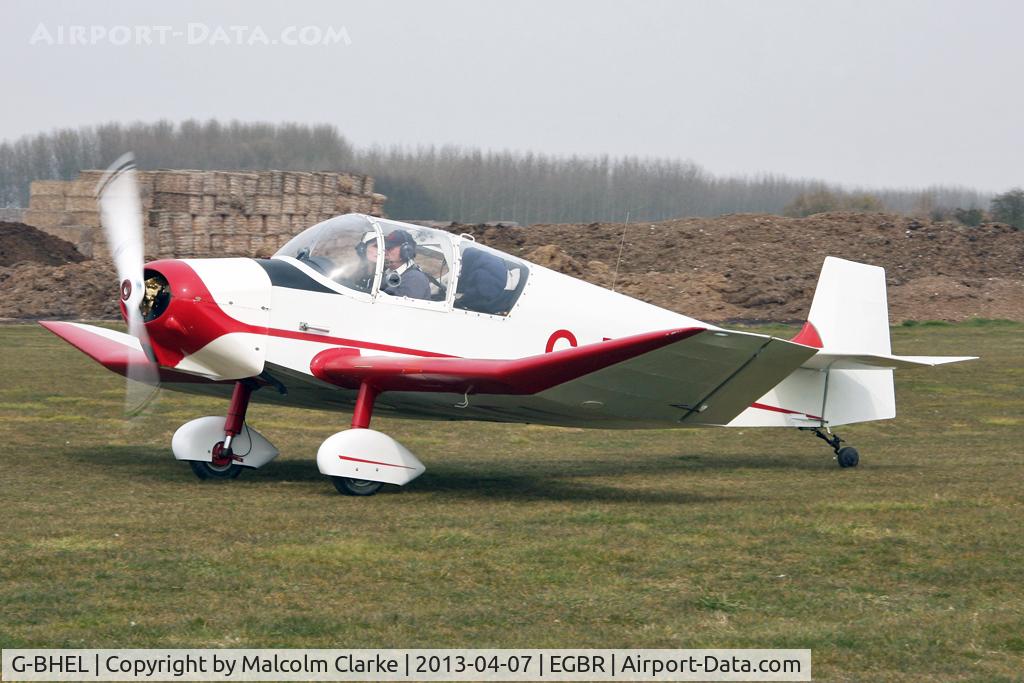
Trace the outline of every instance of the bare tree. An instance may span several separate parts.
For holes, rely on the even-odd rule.
[[[523,223],[621,221],[627,212],[636,220],[656,220],[684,216],[705,216],[739,212],[799,213],[830,208],[913,212],[925,204],[950,210],[959,206],[985,206],[990,197],[966,188],[928,188],[924,190],[849,189],[813,180],[790,179],[771,175],[715,177],[691,161],[599,156],[560,157],[529,152],[493,151],[447,146],[353,148],[334,126],[185,120],[180,125],[165,121],[64,129],[0,143],[0,205],[26,205],[31,180],[74,177],[83,168],[101,168],[127,150],[134,150],[141,168],[329,170],[365,173],[375,176],[377,190],[388,195],[387,212],[395,218],[424,218],[470,222],[504,219]],[[824,205],[814,199],[829,199]]]
[[[992,199],[990,212],[995,220],[1007,223],[1018,229],[1024,229],[1024,190],[1016,188],[996,196]]]

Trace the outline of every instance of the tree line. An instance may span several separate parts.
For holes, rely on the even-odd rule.
[[[0,206],[26,206],[32,179],[73,179],[81,169],[104,168],[126,150],[134,151],[140,167],[236,170],[315,170],[365,173],[375,177],[377,191],[387,194],[386,212],[393,218],[446,220],[473,223],[498,219],[522,223],[649,220],[743,212],[759,212],[800,215],[821,210],[887,210],[906,213],[988,208],[991,196],[964,187],[868,190],[768,174],[751,176],[716,176],[689,161],[632,157],[566,156],[445,146],[354,148],[333,125],[279,124],[188,120],[179,124],[166,121],[59,129],[0,143]]]

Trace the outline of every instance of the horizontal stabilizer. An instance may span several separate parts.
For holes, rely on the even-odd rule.
[[[824,261],[807,321],[792,341],[816,352],[804,360],[799,368],[754,403],[729,425],[737,427],[768,426],[806,426],[810,423],[832,426],[892,418],[897,413],[893,370],[927,367],[972,360],[973,356],[900,356],[892,354],[888,315],[885,270],[879,267],[827,256]]]
[[[972,360],[978,358],[971,356],[899,356],[888,354],[868,354],[832,353],[827,352],[820,352],[806,361],[801,367],[813,369],[908,369],[924,367],[929,367]]]

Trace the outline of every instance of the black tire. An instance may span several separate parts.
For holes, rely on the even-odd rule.
[[[200,480],[215,479],[233,479],[238,477],[244,467],[236,463],[231,463],[221,467],[215,466],[212,462],[198,461],[188,461],[193,472]]]
[[[856,467],[859,462],[859,455],[857,450],[852,447],[843,447],[837,453],[837,462],[841,468],[845,468]]]
[[[215,479],[233,479],[238,477],[242,469],[241,465],[231,459],[230,454],[224,455],[224,442],[219,442],[212,447],[212,462],[200,461],[188,461],[193,472],[200,480]]]
[[[358,496],[370,496],[376,494],[383,485],[383,483],[366,480],[362,480],[337,476],[330,477],[337,491],[343,495]]]

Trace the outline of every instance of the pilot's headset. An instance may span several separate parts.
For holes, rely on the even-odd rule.
[[[376,244],[377,236],[376,231],[366,231],[360,240],[355,246],[355,251],[360,259],[365,259],[368,246],[372,243]]]
[[[409,232],[401,229],[396,229],[387,235],[385,239],[385,248],[386,250],[398,245],[402,245],[399,254],[402,261],[407,262],[415,258],[417,246],[415,240]]]

